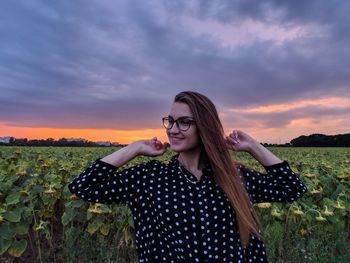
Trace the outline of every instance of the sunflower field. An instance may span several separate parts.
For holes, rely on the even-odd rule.
[[[134,234],[134,224],[130,210],[127,205],[107,205],[84,202],[70,193],[67,187],[71,180],[82,172],[95,160],[116,151],[118,147],[22,147],[0,146],[0,262],[137,262],[137,257]],[[264,238],[270,262],[350,262],[350,148],[307,148],[271,147],[270,150],[280,158],[288,161],[293,171],[299,175],[309,190],[304,197],[290,204],[280,203],[262,203],[254,205],[263,226]],[[232,153],[233,157],[260,172],[264,172],[264,168],[246,152]],[[151,159],[151,157],[138,157],[118,169],[123,169]],[[167,162],[174,153],[169,151],[162,156],[152,158]]]

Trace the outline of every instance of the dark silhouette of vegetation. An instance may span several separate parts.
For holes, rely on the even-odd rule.
[[[126,146],[123,144],[106,142],[102,143],[84,140],[84,139],[79,140],[79,139],[74,140],[70,139],[62,138],[58,140],[54,140],[53,138],[41,139],[28,140],[27,138],[18,138],[10,137],[9,142],[1,142],[0,140],[0,145],[15,146],[55,146],[68,147],[66,146],[73,147],[95,147],[122,146]]]
[[[260,143],[264,146],[279,147],[350,147],[350,134],[329,135],[319,134],[312,134],[307,136],[303,135],[291,140],[290,142],[282,144],[278,144]],[[62,138],[58,140],[51,138],[36,140],[28,140],[27,138],[23,138],[5,137],[8,138],[5,143],[0,141],[0,145],[15,146],[58,146],[81,147],[97,147],[120,146],[124,147],[128,144],[124,144],[105,142],[98,142],[88,141],[84,139],[70,139]]]
[[[268,147],[291,147],[292,145],[290,143],[278,144],[265,143],[261,143],[263,146]]]
[[[291,141],[291,145],[297,147],[350,147],[350,134],[329,135],[319,134],[311,134],[313,135],[305,136],[300,136],[292,140]]]

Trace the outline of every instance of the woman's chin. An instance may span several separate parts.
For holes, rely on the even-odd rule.
[[[184,147],[180,145],[174,144],[170,144],[170,149],[176,152],[180,152],[184,150]]]
[[[183,152],[187,152],[193,150],[193,147],[192,149],[187,147],[188,146],[173,145],[171,145],[170,148],[173,151],[179,153]]]

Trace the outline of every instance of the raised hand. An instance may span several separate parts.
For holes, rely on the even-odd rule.
[[[239,151],[243,151],[250,152],[252,148],[258,144],[260,143],[257,141],[252,137],[242,131],[238,130],[233,130],[225,139],[227,145],[230,150]]]
[[[162,155],[166,152],[167,148],[165,142],[164,144],[155,137],[154,137],[150,140],[141,140],[134,142],[135,146],[137,146],[138,150],[139,151],[137,151],[139,155],[151,156],[153,157],[157,156]]]
[[[256,140],[247,134],[241,131],[237,130],[232,130],[234,131],[228,135],[225,139],[227,145],[229,149],[236,151],[245,151],[249,153],[258,161],[264,166],[268,166],[283,162],[284,161],[275,155]]]
[[[154,156],[162,155],[166,152],[167,148],[167,144],[163,144],[155,137],[150,140],[139,140],[132,143],[102,158],[101,157],[101,161],[108,163],[117,167],[120,167],[134,158],[139,155]]]

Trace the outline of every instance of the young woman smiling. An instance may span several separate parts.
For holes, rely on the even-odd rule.
[[[197,92],[185,91],[176,95],[168,116],[162,118],[172,151],[176,152],[167,163],[154,159],[123,170],[117,169],[137,156],[159,156],[167,152],[167,146],[155,137],[149,140],[139,140],[103,158],[99,158],[76,178],[72,182],[69,186],[70,191],[86,201],[102,203],[124,203],[130,206],[135,224],[136,240],[139,262],[268,262],[259,220],[253,208],[253,203],[266,202],[292,202],[301,197],[307,192],[307,188],[300,179],[292,170],[286,160],[281,160],[248,134],[240,130],[234,130],[226,137],[215,106],[209,98]],[[260,173],[231,158],[230,150],[249,152],[265,169],[267,173]]]

